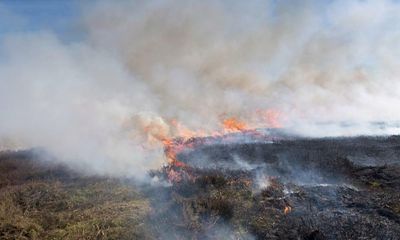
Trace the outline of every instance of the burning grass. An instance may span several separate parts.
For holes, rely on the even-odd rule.
[[[400,179],[399,150],[400,142],[391,137],[320,139],[304,139],[282,140],[271,143],[222,144],[198,146],[188,151],[182,151],[176,157],[186,165],[170,165],[151,174],[171,183],[171,187],[161,187],[150,194],[154,199],[152,203],[156,210],[151,217],[156,226],[164,226],[154,230],[161,237],[169,237],[173,239],[220,239],[222,235],[229,239],[380,239],[396,239],[400,235],[399,194]],[[266,175],[267,184],[262,185],[258,183],[260,174]],[[201,164],[197,163],[196,158],[201,158]]]
[[[322,139],[287,139],[257,135],[254,141],[231,142],[237,135],[225,136],[171,140],[164,148],[170,164],[149,173],[155,182],[138,188],[128,180],[83,176],[62,166],[42,162],[29,152],[2,153],[0,159],[0,239],[372,239],[397,239],[400,234],[400,137],[369,137]],[[241,136],[246,138],[246,133],[254,136],[254,132],[243,131]]]

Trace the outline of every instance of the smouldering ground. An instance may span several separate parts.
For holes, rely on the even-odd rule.
[[[176,142],[181,147],[189,144],[189,148],[174,153],[175,161],[180,163],[149,172],[155,181],[151,184],[138,186],[131,179],[116,179],[101,177],[85,177],[63,166],[46,163],[30,151],[0,153],[0,239],[197,239],[368,239],[399,239],[400,233],[400,136],[385,137],[364,137],[311,139],[295,138],[258,142],[236,142],[205,141],[201,139],[193,139],[188,142]],[[166,148],[167,157],[171,149]]]
[[[172,179],[173,185],[168,188],[161,188],[157,191],[159,200],[155,202],[158,213],[153,220],[160,226],[166,225],[161,232],[175,240],[180,233],[184,240],[194,236],[197,239],[358,239],[400,239],[400,139],[397,135],[389,137],[357,137],[310,139],[305,138],[277,139],[272,142],[232,143],[223,143],[201,146],[178,153],[177,158],[185,165],[169,166],[153,174],[157,176]]]

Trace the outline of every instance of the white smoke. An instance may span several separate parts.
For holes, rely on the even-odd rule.
[[[192,129],[214,130],[219,128],[221,116],[235,116],[244,120],[260,109],[279,109],[282,113],[282,124],[303,134],[316,135],[378,133],[367,127],[325,131],[312,123],[319,122],[343,122],[396,121],[400,119],[400,112],[395,109],[400,103],[400,61],[400,48],[398,44],[400,37],[400,4],[394,1],[251,1],[180,1],[158,0],[154,1],[101,1],[85,5],[82,11],[82,23],[85,28],[85,37],[80,41],[64,42],[55,33],[42,31],[9,33],[0,40],[0,136],[24,146],[42,146],[64,161],[89,172],[105,174],[143,176],[146,170],[158,166],[163,160],[161,145],[154,149],[147,146],[149,126],[152,134],[172,135],[167,119],[176,119]]]

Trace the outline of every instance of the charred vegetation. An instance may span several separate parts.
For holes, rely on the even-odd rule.
[[[183,238],[206,239],[218,239],[221,233],[231,239],[366,239],[397,239],[400,234],[399,216],[400,140],[396,135],[391,137],[371,137],[304,139],[300,138],[270,142],[237,143],[204,145],[177,154],[177,159],[185,164],[183,167],[170,165],[151,173],[170,182],[171,186],[161,188],[155,196],[162,197],[162,201],[154,200],[153,205],[158,210],[153,216],[153,221],[166,228],[158,229],[160,234],[174,238],[179,234]],[[171,171],[180,177],[169,178]]]

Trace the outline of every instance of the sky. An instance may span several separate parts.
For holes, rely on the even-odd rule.
[[[5,33],[27,31],[50,31],[55,33],[65,40],[78,38],[80,34],[80,27],[78,22],[80,11],[80,5],[79,1],[73,0],[0,0],[0,37],[5,35]]]

